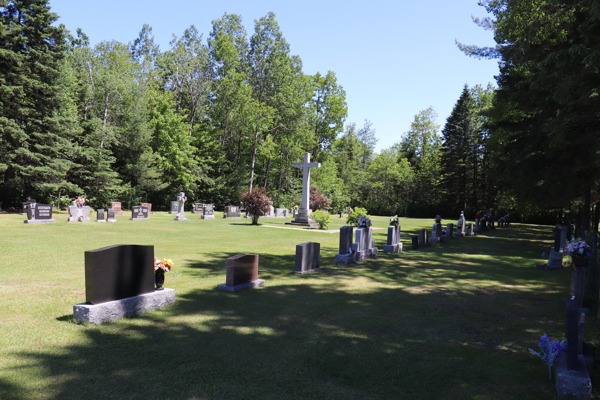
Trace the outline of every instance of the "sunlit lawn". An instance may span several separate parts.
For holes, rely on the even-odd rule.
[[[516,225],[414,251],[410,249],[410,236],[423,226],[430,229],[433,220],[401,218],[404,254],[382,254],[387,229],[374,230],[380,258],[352,266],[333,266],[339,234],[252,226],[249,219],[227,219],[201,220],[197,214],[185,214],[190,220],[178,223],[167,213],[154,213],[149,221],[129,221],[127,212],[114,223],[66,223],[66,213],[56,214],[57,224],[25,225],[23,216],[0,213],[0,400],[48,399],[520,399],[553,399],[554,389],[543,363],[527,352],[545,331],[552,337],[564,336],[562,299],[568,295],[569,271],[542,271],[535,268],[541,252],[550,250],[551,226]],[[84,301],[84,251],[115,244],[153,244],[156,257],[173,259],[176,269],[166,275],[166,286],[177,290],[177,304],[171,308],[100,326],[81,326],[72,322],[72,305]],[[225,281],[225,258],[240,253],[260,253],[265,288],[232,294],[217,292],[215,286]],[[302,276],[291,273],[295,264],[295,245],[308,241],[321,242],[321,262],[326,270]],[[594,317],[587,318],[586,340],[596,342],[598,335]],[[260,224],[282,226],[291,219],[261,218]],[[334,215],[329,229],[338,230],[346,221]],[[389,219],[375,216],[374,227],[386,228]],[[591,369],[593,384],[597,383],[597,369]]]

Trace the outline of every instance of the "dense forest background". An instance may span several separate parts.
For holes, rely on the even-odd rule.
[[[226,14],[214,21],[206,37],[192,25],[173,37],[169,49],[159,49],[147,24],[128,44],[107,40],[92,47],[82,28],[73,32],[52,24],[59,19],[44,0],[0,1],[0,200],[4,209],[17,206],[28,196],[63,207],[76,196],[84,196],[93,207],[106,207],[110,201],[121,200],[126,207],[144,201],[164,211],[180,191],[186,192],[189,201],[213,203],[217,209],[239,203],[240,194],[254,187],[265,188],[277,208],[299,205],[302,181],[301,170],[291,166],[307,152],[323,166],[312,171],[312,185],[331,200],[330,212],[358,206],[367,208],[371,214],[419,217],[447,216],[456,219],[462,209],[470,219],[477,213],[512,214],[513,219],[532,222],[554,222],[567,216],[597,230],[599,149],[600,1],[481,0],[491,17],[474,21],[485,29],[494,30],[497,45],[494,49],[456,43],[469,56],[498,58],[501,72],[496,78],[498,87],[464,87],[442,128],[432,107],[417,113],[396,144],[377,153],[375,127],[367,120],[361,126],[347,120],[346,94],[334,71],[304,75],[300,56],[292,55],[273,12],[254,22],[254,32],[248,35],[238,14]]]

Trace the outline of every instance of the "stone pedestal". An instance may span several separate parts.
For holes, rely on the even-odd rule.
[[[591,382],[587,368],[585,364],[583,355],[578,355],[578,368],[570,371],[567,367],[567,358],[565,353],[563,353],[556,359],[554,369],[555,387],[557,395],[562,398],[584,399],[588,399],[592,392],[592,387]]]
[[[384,253],[401,253],[403,249],[402,243],[396,243],[398,244],[390,245],[385,244],[383,245]]]
[[[342,264],[346,265],[351,264],[355,262],[354,255],[352,254],[336,254],[334,262],[336,263],[334,264]]]
[[[306,209],[300,208],[296,214],[294,220],[285,225],[291,225],[309,228],[315,227],[319,227],[318,223],[309,217],[312,212],[312,209]]]
[[[129,317],[149,311],[160,309],[175,303],[176,299],[176,293],[175,289],[169,289],[165,288],[164,290],[156,291],[118,300],[111,301],[97,304],[83,303],[77,304],[73,306],[73,313],[75,320],[79,323],[84,323],[99,324],[117,320],[125,317]]]
[[[230,292],[237,292],[245,289],[263,287],[264,285],[264,280],[262,279],[257,279],[257,280],[241,284],[230,286],[226,284],[221,284],[216,287],[217,291]]]

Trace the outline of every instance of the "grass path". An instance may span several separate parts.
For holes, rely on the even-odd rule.
[[[339,235],[316,232],[253,227],[247,219],[203,220],[191,213],[189,221],[175,222],[171,214],[155,212],[149,221],[129,221],[126,214],[113,224],[66,223],[66,213],[56,214],[57,224],[23,225],[23,216],[0,213],[0,400],[51,399],[540,399],[554,398],[544,365],[527,351],[545,331],[552,337],[563,337],[562,299],[568,295],[569,271],[538,271],[534,266],[551,244],[551,227],[520,225],[400,254],[381,254],[379,259],[352,266],[333,266]],[[72,305],[85,300],[83,259],[84,251],[115,244],[154,244],[156,257],[174,260],[174,271],[166,275],[166,286],[177,289],[177,304],[171,308],[100,326],[83,326],[72,323]],[[224,282],[225,258],[240,253],[260,253],[265,288],[233,294],[216,292],[214,286]],[[323,271],[302,276],[293,274],[295,245],[308,241],[320,241]],[[420,227],[431,227],[433,220],[401,219],[404,248],[410,248],[410,238]],[[597,343],[598,331],[594,318],[587,318],[586,340]],[[290,219],[268,218],[258,222],[282,227]],[[379,249],[385,243],[386,229],[373,231]],[[386,228],[387,218],[374,216],[374,227]],[[338,229],[345,221],[334,216],[329,229]],[[597,367],[591,370],[593,384],[599,382]]]

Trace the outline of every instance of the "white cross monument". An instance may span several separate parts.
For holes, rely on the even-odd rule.
[[[301,199],[301,207],[296,215],[295,220],[287,224],[298,225],[309,227],[315,227],[319,225],[308,217],[312,213],[309,207],[310,185],[310,168],[319,168],[321,163],[310,163],[310,153],[305,152],[304,157],[304,163],[292,163],[293,167],[303,168],[303,189]]]
[[[180,192],[179,196],[177,196],[178,206],[178,211],[176,216],[174,220],[179,221],[183,221],[187,220],[184,215],[184,204],[187,199],[184,192]]]

